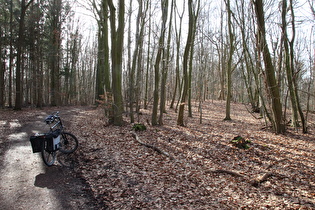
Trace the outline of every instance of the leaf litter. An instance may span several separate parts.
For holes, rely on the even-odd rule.
[[[104,209],[211,209],[215,208],[224,209],[257,209],[261,208],[284,209],[315,209],[315,180],[314,175],[315,167],[314,114],[309,115],[309,134],[302,134],[301,130],[296,131],[289,127],[286,135],[274,135],[265,125],[263,120],[254,118],[242,104],[233,104],[231,112],[232,121],[223,121],[225,114],[225,104],[221,101],[211,101],[203,103],[202,124],[199,123],[198,109],[195,107],[193,118],[186,118],[186,127],[176,126],[177,113],[170,109],[164,116],[164,126],[152,126],[147,123],[151,120],[150,110],[141,110],[138,123],[146,125],[146,130],[139,132],[134,132],[130,123],[120,127],[108,125],[101,108],[75,108],[74,115],[64,120],[68,130],[78,137],[80,145],[75,155],[76,159],[75,172],[81,176],[88,184],[94,196]],[[230,143],[232,139],[239,136],[250,142],[248,149],[241,149]],[[1,132],[5,133],[7,127],[18,126],[17,122],[3,124],[2,122],[10,122],[10,117],[1,112]],[[34,116],[34,110],[25,110],[21,115],[19,122],[27,121],[28,117]],[[43,113],[39,111],[35,113],[38,117]],[[139,141],[137,141],[133,132],[135,133]]]
[[[259,208],[288,209],[315,209],[315,165],[314,127],[315,115],[309,115],[309,134],[304,134],[289,127],[286,135],[274,135],[270,129],[264,129],[264,120],[253,117],[242,104],[233,104],[231,112],[232,121],[224,121],[225,103],[221,101],[211,101],[203,104],[203,122],[201,125],[196,107],[194,118],[187,118],[185,127],[176,126],[177,115],[171,109],[164,115],[164,126],[153,126],[149,125],[151,115],[149,110],[141,110],[138,123],[144,123],[147,130],[135,133],[143,145],[137,141],[132,133],[132,123],[120,127],[107,124],[101,108],[83,110],[71,120],[70,130],[79,138],[80,146],[76,154],[78,165],[75,169],[88,183],[96,199],[103,205],[104,209],[211,209],[215,208],[226,209],[255,209]],[[235,136],[239,136],[251,142],[248,149],[237,148],[230,143]],[[170,156],[158,152],[151,148],[157,148]]]

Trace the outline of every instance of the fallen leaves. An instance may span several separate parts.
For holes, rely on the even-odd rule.
[[[101,119],[103,111],[99,109],[81,111],[80,115],[72,119],[71,130],[79,137],[80,145],[77,157],[80,165],[76,170],[89,184],[95,196],[106,208],[115,209],[133,209],[137,208],[158,209],[209,209],[217,208],[224,209],[245,208],[249,209],[266,208],[292,209],[297,208],[311,209],[315,207],[314,194],[315,190],[314,167],[315,156],[314,151],[314,140],[312,134],[314,128],[310,127],[310,134],[301,134],[289,130],[288,135],[275,135],[269,131],[259,129],[263,126],[259,119],[254,119],[241,104],[233,104],[232,117],[236,119],[230,122],[224,121],[224,103],[214,101],[203,106],[203,124],[199,124],[199,119],[189,117],[187,127],[176,126],[176,114],[170,109],[165,117],[164,126],[153,127],[146,124],[146,130],[136,133],[141,143],[132,135],[132,124],[118,127],[108,125]],[[230,144],[231,139],[236,136],[241,136],[251,141],[250,148],[246,150],[240,149]],[[150,117],[149,111],[143,109],[139,123],[145,123]],[[251,184],[256,179],[256,188]],[[314,116],[310,116],[310,120],[314,121]]]

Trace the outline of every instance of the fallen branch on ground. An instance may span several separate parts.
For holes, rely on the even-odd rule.
[[[239,177],[243,178],[247,181],[253,186],[255,187],[259,187],[260,184],[266,181],[271,177],[274,176],[282,178],[286,177],[284,175],[272,172],[267,172],[261,175],[256,178],[252,179],[247,178],[246,176],[238,172],[230,170],[220,169],[216,169],[218,170],[209,170],[204,172],[209,173],[220,173],[227,174],[231,175],[235,177]],[[168,153],[164,151],[153,145],[142,142],[139,137],[135,132],[131,132],[132,135],[136,141],[142,145],[154,150],[155,151],[168,157],[173,160],[174,160],[174,157],[173,157]],[[288,159],[284,159],[277,161],[267,167],[267,169],[271,168],[278,163],[279,163],[284,161]]]
[[[287,176],[284,176],[284,175],[273,172],[267,172],[250,181],[251,185],[257,187],[262,183],[266,181],[269,177],[276,176],[282,178]],[[270,169],[276,165],[280,163],[289,160],[286,158],[284,159],[278,160],[271,164],[266,168],[267,170]]]
[[[142,145],[154,150],[155,151],[168,157],[173,160],[175,158],[171,156],[171,155],[164,151],[153,145],[142,142],[139,137],[135,132],[131,132],[132,136],[134,137],[136,141]]]
[[[259,185],[260,184],[266,181],[267,181],[268,178],[273,176],[276,177],[281,178],[279,179],[288,178],[286,175],[281,174],[273,172],[266,172],[266,173],[258,177],[257,178],[250,181],[251,185],[255,187],[258,187]]]
[[[255,187],[258,187],[259,185],[260,184],[266,181],[267,181],[268,178],[274,175],[272,172],[268,172],[258,177],[257,178],[250,181],[251,185]]]
[[[243,177],[245,176],[237,172],[228,170],[220,169],[217,170],[206,171],[208,172],[206,173],[223,173],[231,175],[237,177]]]
[[[276,161],[268,166],[266,169],[267,170],[271,168],[277,164],[288,160],[287,158],[283,158],[285,159],[281,159]]]

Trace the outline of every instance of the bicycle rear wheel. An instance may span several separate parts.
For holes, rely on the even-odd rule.
[[[78,141],[76,137],[72,134],[67,132],[63,132],[61,133],[60,142],[60,146],[59,150],[63,153],[69,154],[67,153],[73,153],[78,147]]]
[[[56,156],[56,152],[54,151],[50,151],[49,146],[50,146],[48,141],[50,140],[44,140],[42,144],[42,148],[41,155],[42,153],[42,158],[44,162],[47,166],[52,166],[54,164]]]

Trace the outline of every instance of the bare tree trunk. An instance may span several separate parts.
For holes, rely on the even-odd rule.
[[[232,63],[234,51],[235,50],[234,43],[234,35],[232,29],[231,13],[232,13],[230,5],[230,0],[225,0],[228,17],[228,24],[229,42],[229,54],[227,68],[227,88],[226,107],[226,118],[225,116],[224,120],[231,120],[230,113],[230,106],[232,94],[232,77],[231,79],[232,73]]]
[[[184,79],[183,86],[183,90],[181,95],[181,99],[179,107],[177,122],[177,125],[183,126],[185,125],[184,120],[184,111],[187,100],[187,97],[189,85],[188,65],[189,58],[189,54],[191,51],[193,34],[194,22],[193,8],[193,4],[192,0],[188,0],[189,21],[189,26],[188,33],[185,50],[184,52],[183,63],[183,81]]]
[[[129,15],[128,20],[129,24],[128,33],[128,60],[127,67],[129,75],[128,99],[128,103],[126,103],[126,105],[129,109],[129,111],[130,123],[134,123],[134,100],[135,92],[134,94],[135,89],[134,87],[135,71],[137,58],[138,52],[138,45],[139,27],[140,17],[142,10],[142,4],[140,5],[139,3],[138,13],[136,23],[135,40],[136,38],[135,46],[132,58],[132,61],[131,58],[131,31],[132,25],[131,27],[132,11],[132,1],[130,1],[129,8]]]
[[[136,102],[136,112],[138,109],[138,103],[140,88],[138,88],[140,84],[139,78],[141,73],[141,64],[142,54],[143,38],[145,23],[145,15],[148,7],[143,8],[143,2],[142,0],[138,0],[139,5],[137,18],[136,25],[136,33],[135,35],[136,39],[132,60],[132,64],[129,75],[129,100],[130,116],[130,120],[132,124],[134,121],[134,102]],[[135,78],[136,72],[136,67],[137,69],[137,78]],[[137,80],[136,84],[134,83],[135,79]],[[130,21],[131,19],[131,13],[130,15]],[[131,6],[132,9],[132,3],[130,6]],[[131,23],[130,26],[128,27],[131,27]]]
[[[105,94],[105,100],[106,104],[111,104],[113,99],[112,96],[111,80],[110,77],[111,77],[110,70],[110,58],[109,45],[108,18],[109,14],[107,1],[103,0],[102,3],[102,12],[103,16],[99,18],[104,22],[101,23],[102,29],[101,31],[102,35],[101,34],[102,39],[102,43],[101,43],[103,52],[100,59],[103,60],[102,65],[103,71],[102,71],[104,75],[103,81],[104,89],[105,87],[103,94]],[[108,116],[112,116],[113,114],[111,110],[110,109],[106,109],[105,114]]]
[[[292,112],[292,123],[293,127],[297,128],[299,126],[298,119],[297,105],[295,99],[295,94],[293,84],[293,77],[292,72],[293,74],[293,69],[291,69],[291,66],[290,61],[291,63],[290,55],[289,42],[287,32],[287,23],[286,19],[287,11],[287,0],[283,0],[282,3],[282,30],[283,42],[285,53],[285,66],[288,83],[288,86],[290,95]]]
[[[36,77],[38,81],[37,84],[37,102],[36,107],[41,108],[43,105],[43,64],[42,60],[43,60],[42,54],[42,50],[41,46],[38,46],[37,49],[36,48],[38,54],[41,55],[37,64],[37,69],[38,69]]]
[[[315,21],[315,8],[314,1],[312,0],[308,0],[309,5],[314,19]]]
[[[143,62],[144,58],[143,57],[144,39],[145,31],[147,20],[147,15],[149,8],[149,2],[147,1],[139,0],[139,3],[143,4],[143,9],[141,17],[141,24],[139,37],[139,41],[138,46],[139,44],[137,63],[137,67],[136,86],[135,85],[136,93],[135,97],[136,103],[136,111],[138,119],[139,122],[141,98],[143,86],[143,78],[144,73],[143,69],[144,67]]]
[[[55,0],[50,2],[50,6],[49,10],[50,14],[50,41],[49,39],[51,46],[51,56],[49,56],[50,68],[50,78],[51,80],[50,85],[51,91],[50,89],[51,95],[51,104],[52,106],[56,106],[60,105],[61,101],[60,88],[60,62],[61,54],[60,56],[61,44],[61,20],[62,0]]]
[[[122,63],[124,32],[125,3],[124,0],[119,0],[118,23],[118,27],[116,30],[116,9],[112,1],[113,0],[107,0],[108,5],[110,10],[110,14],[111,36],[111,42],[112,46],[111,50],[112,66],[112,86],[114,102],[112,106],[113,112],[113,116],[112,122],[116,125],[122,125],[123,121],[122,115],[123,111],[122,83]]]
[[[216,44],[218,53],[219,55],[219,66],[218,64],[220,83],[220,89],[218,99],[220,100],[224,100],[226,96],[225,97],[225,92],[226,74],[226,67],[225,63],[226,59],[226,52],[224,39],[223,34],[223,15],[224,13],[222,8],[221,13],[221,19],[220,17],[221,22],[220,26],[221,26],[220,30],[221,35],[220,40],[221,48],[219,44]]]
[[[163,67],[162,71],[161,90],[160,111],[159,122],[160,125],[163,125],[163,114],[167,111],[165,110],[166,96],[166,84],[170,59],[170,51],[171,45],[170,47],[171,39],[171,35],[172,29],[171,31],[172,26],[173,10],[174,4],[174,0],[172,0],[171,4],[170,15],[170,19],[168,27],[169,29],[168,33],[167,48],[163,56]]]
[[[257,20],[258,26],[258,39],[265,66],[265,75],[268,94],[271,103],[273,118],[273,125],[275,133],[284,133],[285,131],[282,119],[282,105],[280,99],[280,91],[275,76],[275,72],[268,46],[266,39],[264,12],[263,1],[261,0],[256,0],[252,3],[254,3]]]
[[[21,5],[21,10],[19,24],[19,30],[18,34],[19,36],[17,42],[17,55],[16,74],[16,92],[15,105],[14,109],[17,110],[21,110],[22,106],[22,89],[23,85],[22,80],[22,56],[23,52],[22,51],[25,37],[24,36],[25,22],[25,17],[27,8],[28,8],[33,1],[34,0],[30,0],[27,4],[26,0],[22,0]]]
[[[159,41],[159,46],[156,58],[154,67],[155,71],[155,75],[154,92],[154,99],[153,106],[152,117],[151,121],[152,125],[156,125],[158,124],[157,120],[157,116],[159,100],[160,72],[160,65],[161,59],[165,49],[164,48],[164,42],[165,38],[166,26],[168,10],[168,0],[164,0],[161,2],[162,12],[162,20],[161,31]]]
[[[2,39],[3,35],[2,37],[3,30],[1,24],[0,27],[0,38],[1,36],[0,43],[0,108],[3,108],[5,105],[5,100],[4,96],[5,92],[5,77],[4,79],[5,71],[5,61],[3,59],[4,56],[2,55],[3,53],[2,49],[4,49],[3,44],[4,46]]]
[[[294,70],[295,68],[294,50],[295,32],[295,17],[293,5],[293,1],[291,0],[290,1],[290,9],[291,13],[292,37],[291,41],[289,41],[290,53],[290,74],[292,75],[292,79],[293,95],[294,99],[293,102],[294,102],[298,113],[299,113],[302,125],[302,127],[303,133],[307,133],[307,128],[305,119],[300,103],[299,97],[297,84],[296,79],[297,75],[296,75]],[[283,0],[285,1],[287,0]]]
[[[147,49],[146,70],[145,87],[144,105],[144,109],[147,109],[148,107],[148,98],[149,78],[149,71],[151,68],[150,48],[151,42],[151,24],[152,20],[151,16],[151,2],[148,2],[149,6],[149,15],[150,13],[149,20],[149,25],[148,40]]]
[[[179,28],[177,31],[177,21],[176,23],[177,18],[175,18],[175,22],[174,27],[175,27],[176,45],[176,54],[175,73],[175,82],[173,95],[172,100],[170,106],[170,108],[174,108],[174,104],[176,99],[177,92],[179,92],[178,96],[179,95],[181,94],[181,89],[180,74],[180,70],[179,72],[180,66],[180,49],[181,43],[182,25],[183,18],[184,12],[184,8],[181,14],[178,13],[179,20],[180,20],[179,24]],[[176,2],[175,0],[175,5],[174,10],[178,11],[177,10]],[[177,106],[176,104],[175,111],[176,112],[177,110]]]
[[[104,45],[105,39],[104,35],[102,31],[107,30],[103,25],[105,24],[103,23],[101,23],[101,19],[99,25],[98,40],[98,44],[99,42],[98,49],[98,55],[96,71],[96,96],[95,96],[97,100],[101,100],[103,95],[105,94],[105,86],[104,82],[105,78],[105,58]]]
[[[247,32],[248,28],[252,28],[251,22],[247,21],[246,23],[246,14],[245,9],[243,5],[245,4],[244,0],[243,0],[235,2],[237,3],[237,7],[240,14],[239,26],[241,31],[240,30],[242,41],[242,48],[243,46],[242,52],[244,57],[244,61],[245,67],[243,71],[242,72],[246,89],[248,94],[250,105],[251,103],[251,108],[253,112],[260,112],[259,103],[259,93],[260,89],[258,87],[258,71],[255,67],[253,62],[255,54],[253,56],[249,51],[248,34]]]
[[[13,63],[14,56],[13,43],[14,40],[13,35],[13,1],[10,1],[10,45],[9,62],[9,74],[8,81],[9,79],[8,86],[8,100],[9,108],[11,108],[13,107],[12,102],[12,91],[13,93],[12,86],[13,86],[12,81]]]

